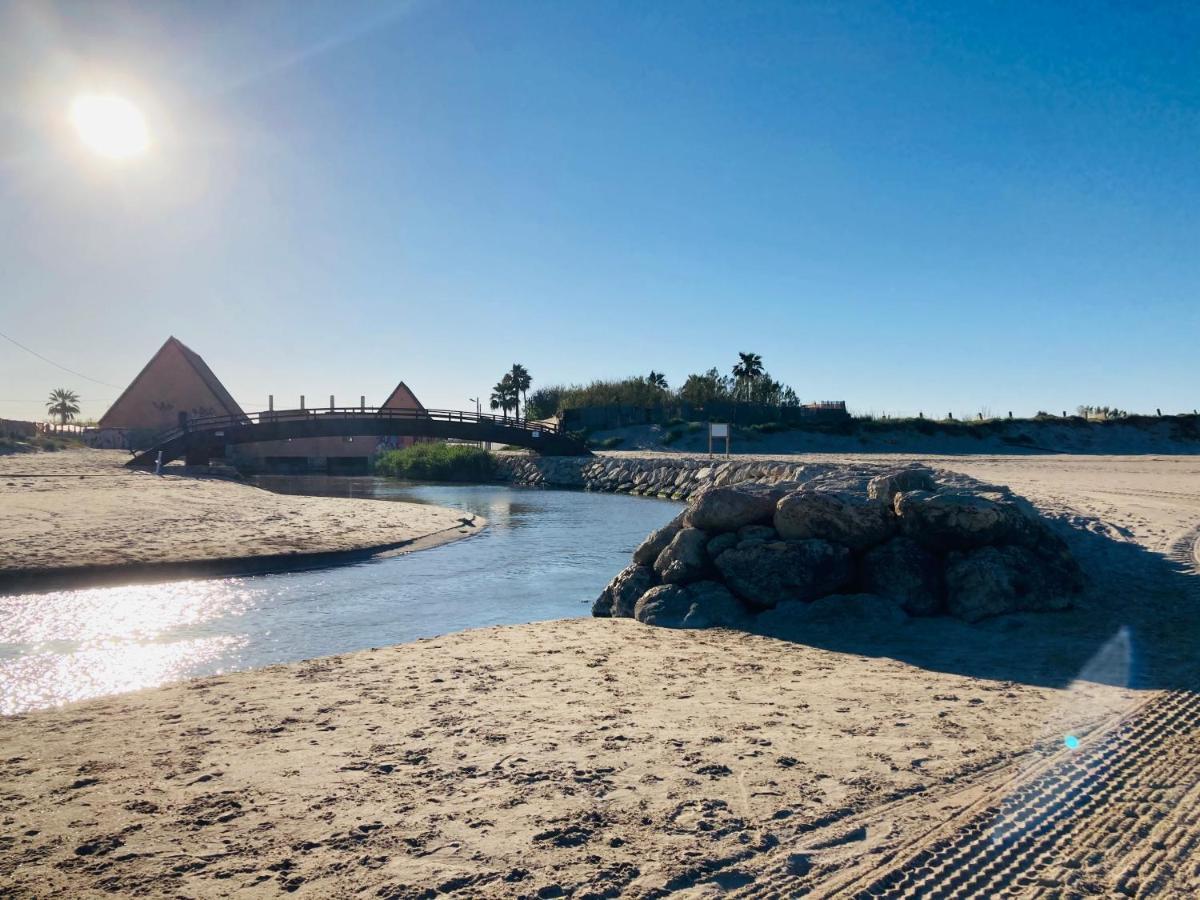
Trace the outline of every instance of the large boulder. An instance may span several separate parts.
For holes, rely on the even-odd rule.
[[[699,528],[685,527],[680,530],[658,556],[653,567],[663,584],[683,583],[700,579],[708,569],[708,558],[705,550],[710,536]]]
[[[877,475],[868,482],[867,489],[868,498],[891,505],[896,494],[916,490],[935,491],[937,486],[931,469],[920,467],[908,467]]]
[[[1031,548],[1044,540],[1056,540],[1052,534],[1038,518],[1035,512],[1002,495],[952,492],[936,493],[920,490],[897,494],[893,502],[903,534],[936,551],[967,550],[995,544],[1017,543]]]
[[[637,602],[633,615],[638,621],[645,624],[678,628],[683,627],[683,621],[691,607],[692,601],[686,586],[673,584],[654,587],[645,592]]]
[[[778,503],[774,515],[774,527],[781,537],[794,540],[817,538],[845,545],[857,551],[882,542],[892,535],[896,528],[895,515],[886,504],[868,499],[857,493],[846,491],[824,491],[804,489],[784,496]]]
[[[919,616],[932,615],[942,610],[943,589],[940,562],[937,557],[910,538],[900,535],[864,553],[860,563],[860,583],[865,591],[887,598],[898,604],[910,615]]]
[[[1025,547],[1010,545],[1006,546],[988,546],[965,553],[954,553],[948,558],[945,574],[948,612],[969,622],[975,622],[992,616],[1021,611],[1063,610],[1073,606],[1073,597],[1082,588],[1082,575],[1073,562],[1069,565],[1057,559],[1049,559]]]
[[[634,563],[622,570],[604,590],[594,603],[592,612],[595,617],[632,617],[638,599],[655,584],[654,573],[650,567]]]
[[[718,557],[726,550],[731,549],[739,543],[739,538],[736,533],[726,532],[711,538],[706,546],[706,551],[709,558],[714,560]]]
[[[670,543],[683,526],[683,512],[670,522],[653,532],[638,546],[633,555],[633,561],[638,564],[645,565],[652,565],[660,554]]]
[[[737,599],[720,583],[709,581],[699,581],[688,585],[670,584],[652,588],[639,599],[633,615],[641,623],[674,628],[701,628],[743,625],[746,617],[744,609]]]
[[[715,581],[698,581],[686,586],[693,603],[684,620],[684,627],[694,628],[717,627],[734,627],[744,625],[747,614],[745,607],[729,590],[725,585]]]
[[[795,541],[779,541],[736,548],[723,552],[715,562],[728,587],[753,609],[766,609],[790,600],[812,600],[840,589],[850,582],[853,573],[850,550],[818,539]]]
[[[713,533],[735,531],[745,525],[770,523],[778,495],[771,486],[753,483],[740,484],[706,488],[693,497],[686,515],[686,524]]]

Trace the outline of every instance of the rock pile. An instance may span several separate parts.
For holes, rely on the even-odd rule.
[[[633,562],[610,583],[592,607],[595,617],[633,617],[645,623],[671,627],[779,627],[846,616],[892,625],[909,616],[950,614],[970,622],[1009,612],[1066,609],[1083,587],[1083,574],[1066,546],[1029,504],[1000,487],[939,484],[931,470],[915,467],[879,473],[864,486],[828,479],[708,486],[694,495],[684,513],[647,537],[634,553]]]
[[[827,465],[765,460],[706,460],[684,457],[541,457],[501,453],[498,458],[498,478],[515,484],[552,487],[584,488],[590,491],[628,494],[684,501],[706,487],[754,481],[765,483],[806,480],[830,469]]]

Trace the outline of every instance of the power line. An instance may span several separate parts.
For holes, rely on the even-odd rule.
[[[118,390],[123,390],[120,386],[99,380],[83,374],[60,364],[48,358],[15,340],[2,332],[0,332],[0,336],[14,345],[47,363],[73,375],[98,384],[114,388]]]

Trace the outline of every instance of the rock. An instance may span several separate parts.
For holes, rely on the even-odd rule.
[[[945,574],[948,612],[969,622],[1011,612],[1067,609],[1073,605],[1072,596],[1082,588],[1082,577],[1075,564],[1065,565],[1060,561],[1043,557],[1025,547],[1010,545],[985,547],[966,553],[953,553],[948,560]]]
[[[631,564],[615,577],[593,605],[593,615],[599,617],[632,617],[638,599],[655,584],[653,569],[647,566]]]
[[[916,490],[935,491],[937,486],[931,469],[921,467],[910,467],[881,474],[872,478],[867,485],[868,498],[891,505],[897,493]]]
[[[744,624],[747,615],[745,607],[723,584],[713,581],[699,581],[688,585],[687,590],[693,603],[684,619],[684,627],[695,628],[718,627],[736,627]]]
[[[753,609],[766,609],[790,600],[812,600],[838,590],[850,581],[852,574],[850,551],[845,547],[833,545],[823,540],[813,539],[797,541],[779,541],[727,550],[717,558],[716,565],[728,587]]]
[[[824,491],[804,489],[786,495],[779,501],[774,514],[775,529],[783,539],[801,539],[818,538],[845,545],[857,551],[880,543],[892,535],[896,528],[895,516],[888,506],[850,491]]]
[[[715,560],[723,551],[734,548],[738,543],[738,537],[736,533],[728,532],[711,537],[706,547],[706,551],[709,558]]]
[[[846,625],[857,631],[865,629],[890,630],[902,625],[909,617],[893,600],[869,593],[847,595],[831,595],[820,598],[809,604],[806,620],[809,625],[824,625],[829,624]]]
[[[901,535],[867,551],[860,562],[860,581],[865,591],[887,598],[897,603],[910,615],[918,616],[931,615],[941,611],[943,591],[940,562],[935,556],[910,538]]]
[[[721,584],[710,581],[701,581],[686,585],[670,584],[652,588],[639,598],[633,617],[645,624],[674,628],[701,628],[738,625],[744,622],[746,612],[738,600]]]
[[[686,524],[714,533],[734,531],[745,525],[770,523],[777,497],[769,486],[756,484],[740,484],[735,486],[709,487],[693,496],[686,515]]]
[[[1032,511],[999,494],[985,494],[913,491],[897,494],[894,501],[902,533],[937,551],[966,550],[993,544],[1014,543],[1032,547],[1043,541],[1058,540]]]
[[[692,604],[692,600],[685,586],[672,584],[654,587],[645,592],[637,602],[633,615],[639,622],[662,627],[681,628]]]
[[[691,527],[685,527],[680,530],[658,556],[653,567],[663,584],[682,583],[698,580],[708,571],[708,558],[705,550],[710,537],[705,531]]]
[[[779,539],[780,535],[773,527],[765,525],[747,525],[738,529],[737,536],[740,540],[760,540],[764,542],[769,542]]]
[[[635,551],[633,557],[634,562],[643,565],[651,565],[674,538],[683,526],[683,512],[670,522],[650,534],[638,547]]]

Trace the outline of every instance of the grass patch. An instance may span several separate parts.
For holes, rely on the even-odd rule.
[[[600,440],[588,440],[588,446],[592,449],[611,450],[617,448],[624,442],[625,438],[621,436],[613,436]]]
[[[388,451],[376,458],[375,473],[388,477],[415,480],[446,481],[488,481],[495,477],[496,461],[491,453],[476,447],[438,443],[420,443],[404,449]]]

